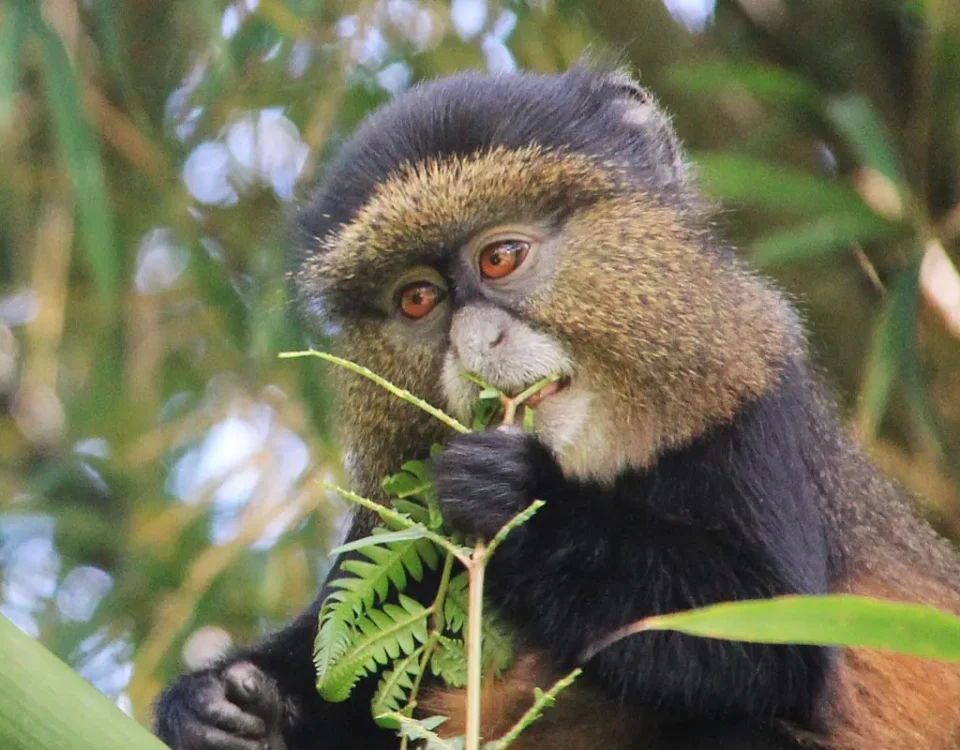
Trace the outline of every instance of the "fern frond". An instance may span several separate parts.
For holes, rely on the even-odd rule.
[[[439,554],[434,544],[428,539],[416,538],[390,542],[385,545],[369,545],[357,550],[366,560],[347,560],[341,568],[352,575],[336,578],[330,585],[335,590],[328,595],[321,608],[317,638],[315,642],[315,662],[318,686],[325,685],[338,662],[351,647],[358,625],[356,619],[376,603],[386,598],[391,584],[400,592],[405,589],[408,575],[418,581],[422,580],[424,565],[435,570],[439,564]]]
[[[408,574],[417,581],[423,580],[423,563],[434,570],[439,563],[439,555],[433,543],[426,539],[418,539],[391,542],[385,545],[372,545],[356,550],[369,560],[347,560],[341,565],[342,570],[353,575],[338,578],[330,583],[331,587],[340,590],[331,595],[344,606],[349,606],[356,615],[371,607],[377,601],[383,601],[387,596],[391,583],[400,591],[405,590]]]
[[[465,687],[467,679],[467,659],[465,647],[463,641],[449,638],[441,637],[438,642],[430,661],[430,666],[432,674],[440,677],[448,686],[456,688]]]
[[[408,696],[414,685],[414,680],[419,674],[421,670],[421,657],[426,647],[421,646],[402,659],[395,661],[392,668],[384,673],[373,696],[371,707],[374,716],[393,711],[399,711],[408,701]]]
[[[481,649],[484,674],[492,674],[497,676],[513,662],[515,654],[512,638],[506,626],[496,615],[491,613],[491,615],[483,618],[482,624]]]
[[[462,632],[467,618],[468,602],[468,586],[469,580],[467,572],[463,571],[450,580],[444,601],[444,619],[446,629],[454,634]]]
[[[401,594],[399,598],[400,605],[384,604],[382,608],[371,610],[358,619],[349,647],[329,669],[321,682],[318,678],[318,688],[322,697],[329,702],[340,702],[346,699],[359,679],[403,654],[408,655],[415,650],[417,641],[422,645],[428,639],[427,618],[432,610]]]
[[[326,680],[332,666],[349,650],[353,634],[352,624],[356,616],[351,606],[342,606],[343,602],[338,599],[348,593],[340,591],[329,595],[320,608],[318,633],[315,641],[314,660],[318,690]]]

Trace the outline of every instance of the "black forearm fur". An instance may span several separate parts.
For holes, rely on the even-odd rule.
[[[829,547],[817,507],[815,461],[797,442],[797,420],[805,417],[806,380],[794,369],[779,390],[746,407],[732,423],[715,429],[693,444],[664,454],[651,469],[626,471],[610,484],[564,477],[551,453],[528,435],[469,436],[438,462],[438,480],[447,516],[454,526],[487,535],[500,522],[504,499],[513,513],[536,495],[547,503],[537,515],[509,537],[490,563],[487,590],[490,601],[517,627],[530,646],[547,649],[561,665],[572,665],[586,648],[617,628],[644,617],[723,601],[827,592]],[[817,701],[831,663],[829,650],[820,648],[750,644],[698,638],[667,632],[634,635],[602,651],[586,665],[587,674],[618,698],[659,708],[667,715],[692,718],[778,716],[814,726]],[[471,490],[471,476],[484,476],[483,460],[500,465]],[[483,456],[467,471],[470,440]],[[501,442],[500,453],[491,455],[489,441]]]

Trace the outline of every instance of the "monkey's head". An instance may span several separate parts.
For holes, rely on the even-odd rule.
[[[557,77],[460,75],[413,88],[370,117],[343,148],[311,205],[302,212],[303,241],[294,280],[302,310],[336,325],[341,353],[467,420],[477,401],[480,389],[461,375],[468,371],[506,392],[515,392],[552,373],[562,379],[535,408],[535,427],[568,472],[610,477],[629,464],[647,464],[665,447],[688,441],[714,423],[730,418],[743,402],[775,386],[781,365],[799,339],[789,306],[706,232],[706,213],[694,191],[671,127],[648,93],[624,75],[576,69]],[[350,460],[363,491],[374,492],[381,477],[443,436],[442,428],[421,412],[357,377],[344,374],[343,427]]]

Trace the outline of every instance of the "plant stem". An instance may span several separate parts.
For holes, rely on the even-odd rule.
[[[468,612],[466,644],[467,648],[467,717],[465,750],[480,750],[480,735],[482,668],[481,651],[482,641],[483,588],[486,560],[486,544],[480,540],[475,547],[468,568]]]
[[[485,568],[491,554],[511,530],[530,519],[544,503],[536,499],[533,504],[505,524],[495,536],[488,547],[484,541],[477,541],[467,566],[468,576],[468,611],[466,644],[467,648],[467,713],[465,750],[479,750],[481,737],[482,642],[483,592]],[[515,421],[517,409],[531,396],[558,379],[559,375],[552,375],[542,379],[516,396],[509,397],[501,393],[500,397],[504,412],[502,424],[511,426]],[[484,385],[481,379],[467,377],[473,382]]]

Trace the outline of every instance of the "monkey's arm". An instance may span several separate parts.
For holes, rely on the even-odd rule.
[[[240,650],[215,666],[180,678],[162,695],[157,705],[156,727],[158,736],[175,750],[320,750],[326,748],[368,750],[396,747],[392,733],[378,728],[370,717],[370,701],[377,679],[361,681],[346,702],[333,704],[323,702],[317,693],[313,663],[313,651],[319,607],[328,592],[325,585],[317,600],[287,627],[275,633],[257,645]]]
[[[788,466],[764,467],[760,456],[745,456],[748,467],[736,467],[738,451],[753,452],[755,445],[706,444],[662,458],[652,470],[626,472],[611,485],[565,478],[550,452],[531,436],[497,431],[460,437],[435,459],[434,471],[447,523],[466,534],[487,536],[536,496],[547,502],[535,517],[510,536],[490,561],[487,592],[491,601],[520,631],[527,644],[549,651],[561,666],[573,665],[587,648],[621,626],[650,615],[692,608],[721,601],[826,592],[826,552],[817,514]],[[600,652],[586,664],[587,674],[619,698],[656,706],[679,717],[782,717],[811,725],[831,660],[827,648],[749,644],[697,638],[667,631],[634,635]],[[799,460],[791,468],[804,471]]]

